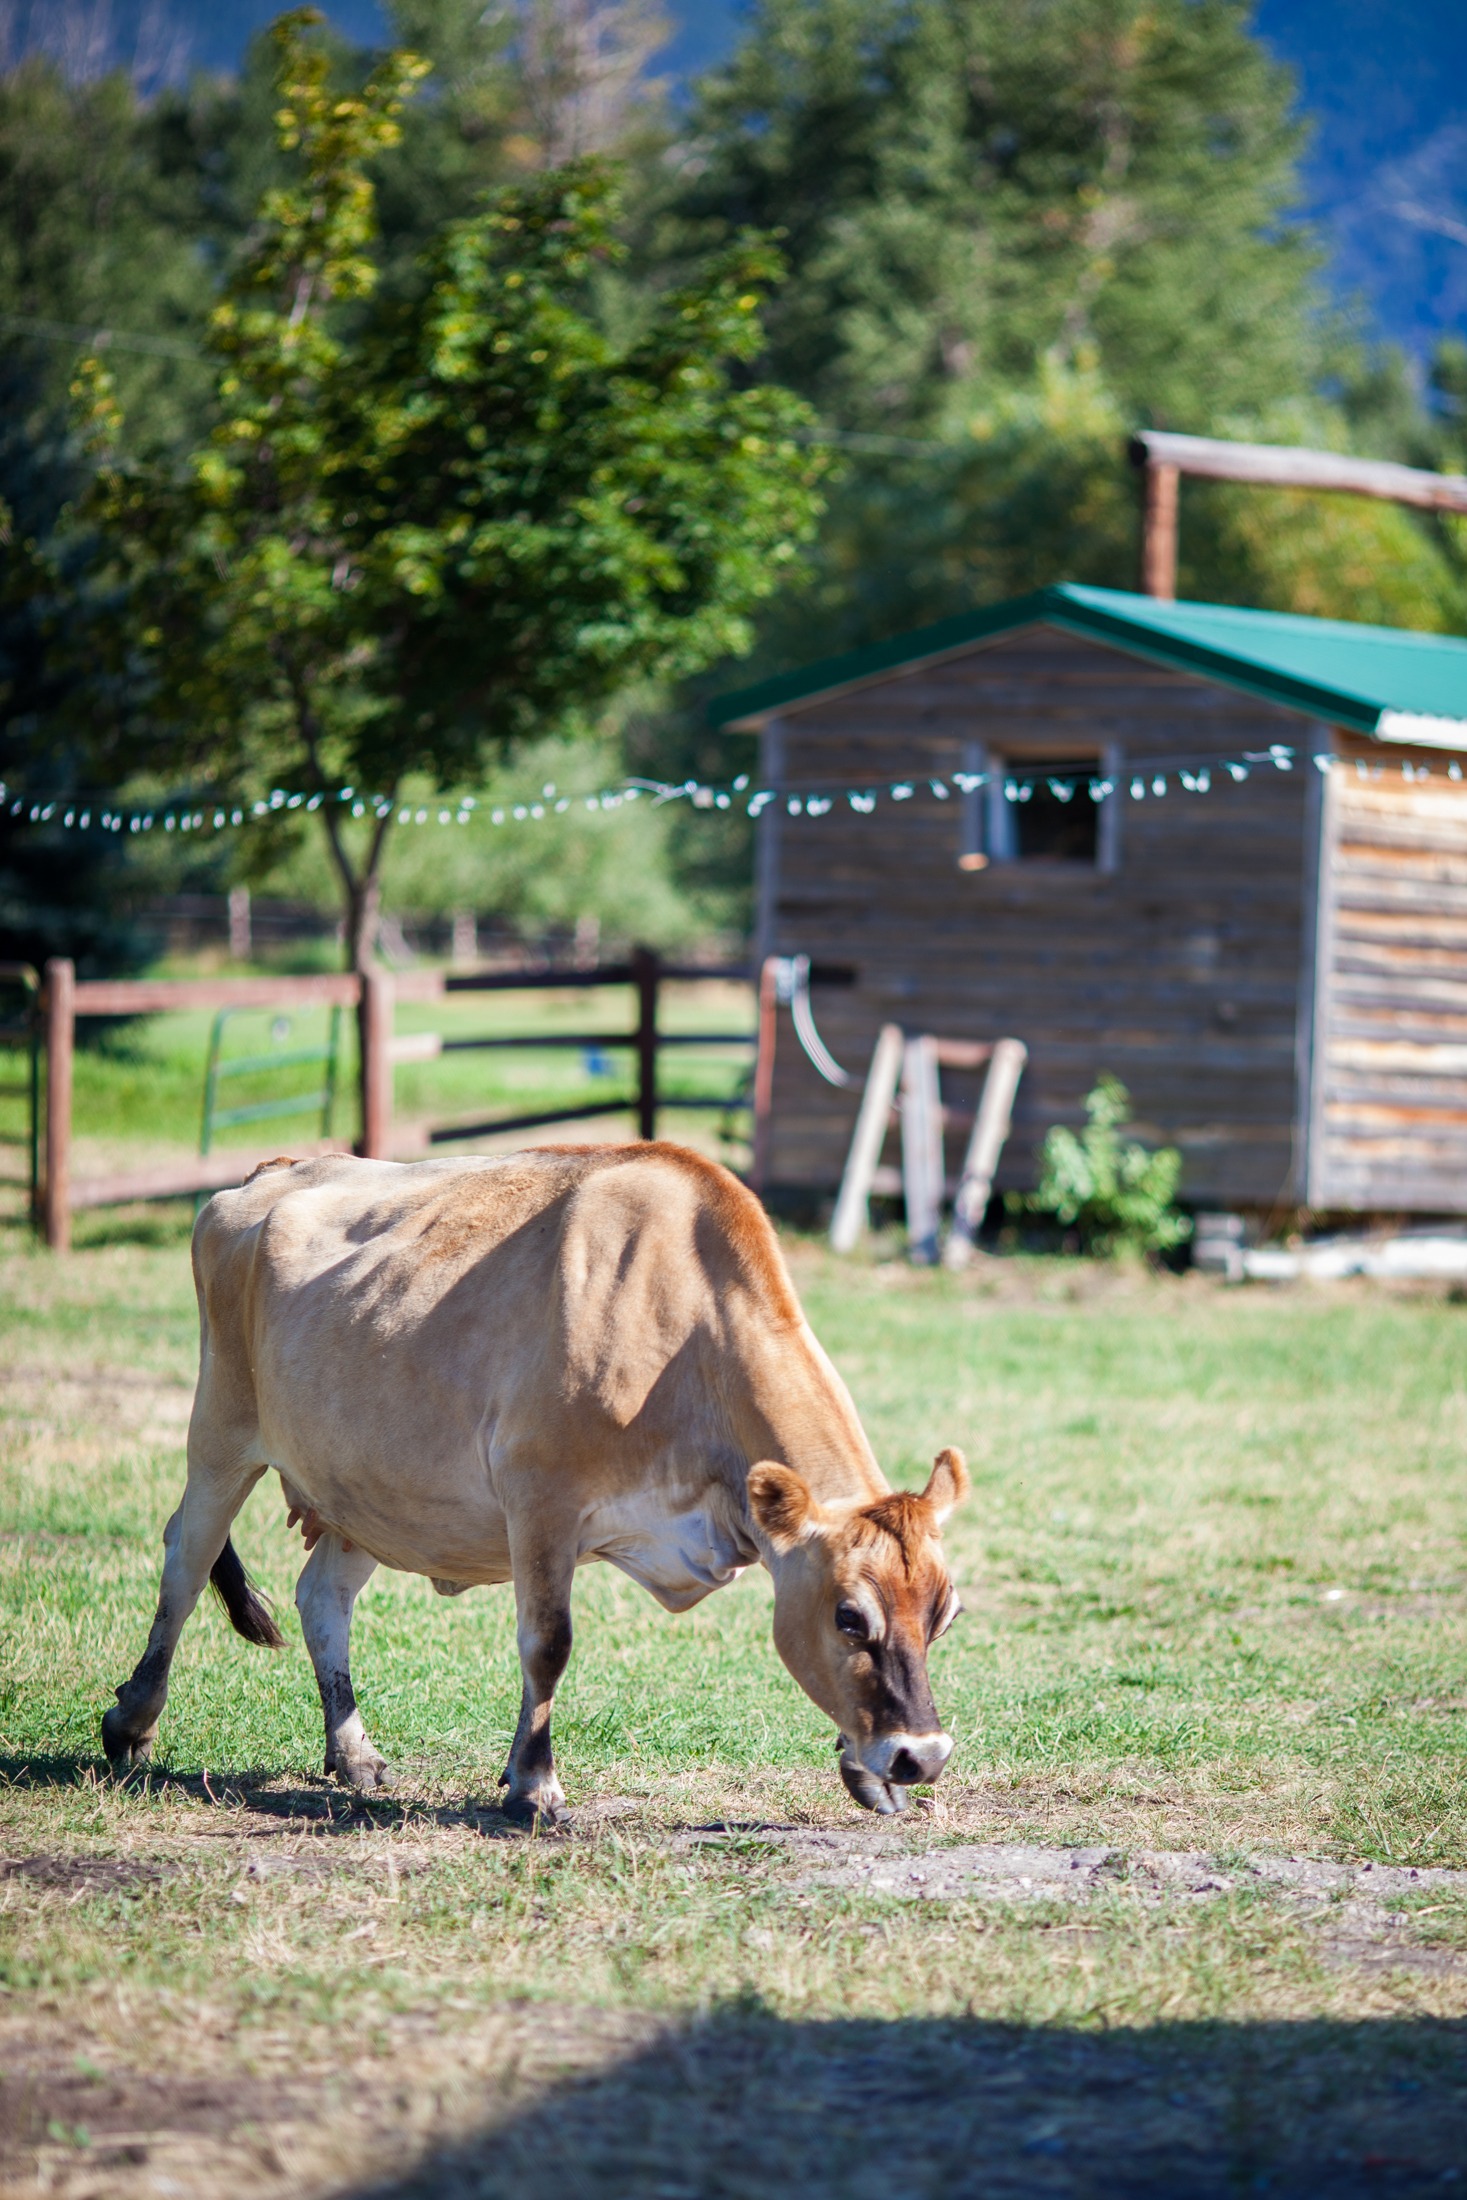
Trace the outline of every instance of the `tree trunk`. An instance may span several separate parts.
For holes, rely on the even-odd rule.
[[[328,800],[321,814],[331,855],[343,888],[345,907],[343,944],[347,970],[363,981],[357,1009],[359,1122],[364,1131],[367,1121],[367,1012],[365,980],[372,969],[381,911],[381,864],[393,813],[391,794],[376,806],[377,814],[360,868],[354,863],[342,832],[342,821],[336,804]],[[312,728],[303,709],[301,725],[303,742],[317,786],[324,784]]]
[[[380,879],[375,869],[352,883],[348,890],[345,938],[347,969],[355,974],[364,975],[371,968],[380,914],[381,892]]]
[[[364,981],[373,965],[381,901],[380,877],[374,865],[367,874],[352,882],[348,890],[345,938],[347,969]],[[360,1125],[365,1126],[367,1118],[367,1008],[364,982],[357,1006],[358,1067],[357,1076]]]

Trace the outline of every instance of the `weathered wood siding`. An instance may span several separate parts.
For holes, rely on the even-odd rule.
[[[1265,1206],[1301,1196],[1301,1013],[1313,1005],[1305,968],[1313,943],[1312,835],[1317,834],[1319,774],[1306,764],[1291,772],[1256,766],[1242,785],[1215,770],[1209,795],[1185,794],[1171,769],[1165,798],[1120,794],[1118,866],[1110,876],[1080,865],[998,864],[972,874],[957,869],[960,803],[922,797],[855,816],[843,803],[819,819],[779,817],[776,876],[769,881],[770,950],[855,967],[855,985],[816,991],[816,1019],[837,1060],[863,1073],[882,1021],[959,1038],[1021,1037],[1031,1051],[1000,1186],[1032,1184],[1037,1146],[1051,1123],[1083,1121],[1082,1097],[1106,1069],[1128,1084],[1145,1134],[1181,1146],[1190,1198]],[[1317,730],[1292,713],[1053,629],[1038,627],[780,715],[786,780],[871,784],[951,773],[974,740],[1018,758],[1115,747],[1129,768],[1314,741]],[[858,1099],[820,1081],[783,1020],[775,1074],[770,1186],[826,1189],[838,1182]],[[952,1078],[948,1098],[970,1106],[974,1087]]]
[[[1441,752],[1404,759],[1431,766],[1430,781],[1409,783],[1402,776],[1402,753],[1342,740],[1347,762],[1332,777],[1326,804],[1320,944],[1320,985],[1309,1178],[1310,1204],[1323,1209],[1441,1213],[1467,1212],[1467,784],[1451,784]]]

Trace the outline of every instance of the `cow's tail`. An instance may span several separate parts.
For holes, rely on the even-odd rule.
[[[284,1641],[268,1602],[253,1584],[230,1539],[226,1538],[224,1546],[211,1571],[211,1583],[235,1630],[246,1640],[261,1647],[282,1648]]]

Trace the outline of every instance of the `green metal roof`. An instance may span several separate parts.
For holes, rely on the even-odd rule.
[[[782,709],[968,648],[1006,632],[1041,623],[1096,639],[1180,671],[1200,674],[1291,709],[1369,734],[1467,749],[1467,639],[1219,605],[1164,602],[1137,594],[1062,583],[984,610],[964,614],[862,650],[846,653],[716,699],[709,710],[712,725],[726,727],[757,723]]]

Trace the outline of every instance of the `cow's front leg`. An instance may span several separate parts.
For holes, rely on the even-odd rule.
[[[528,1554],[515,1549],[511,1540],[517,1615],[517,1638],[523,1677],[522,1705],[516,1732],[501,1783],[509,1790],[502,1807],[509,1816],[528,1822],[560,1822],[565,1814],[565,1798],[554,1768],[551,1734],[551,1713],[554,1694],[568,1662],[572,1648],[571,1591],[574,1574],[574,1551],[536,1549]]]
[[[325,1773],[358,1790],[370,1790],[389,1784],[389,1766],[367,1736],[357,1705],[350,1674],[350,1630],[355,1599],[377,1565],[375,1560],[358,1546],[347,1547],[334,1531],[319,1528],[310,1555],[297,1585],[296,1602],[321,1697],[325,1724]]]
[[[130,1678],[116,1690],[117,1703],[102,1719],[105,1754],[118,1773],[150,1759],[161,1714],[167,1700],[169,1669],[183,1628],[224,1549],[235,1516],[264,1468],[255,1467],[218,1474],[192,1459],[183,1499],[164,1529],[165,1554],[158,1605],[145,1652]]]

